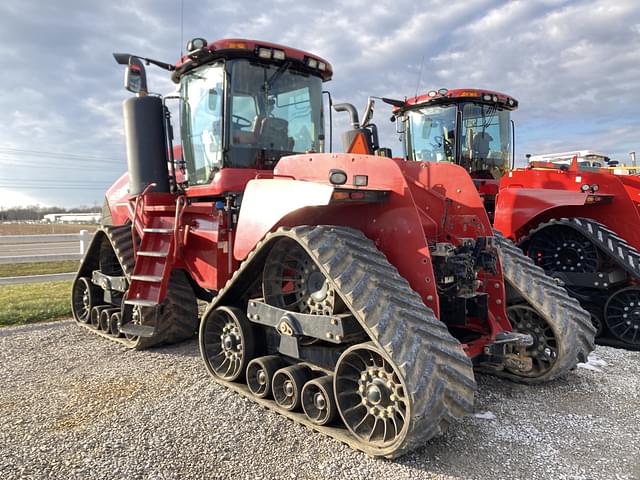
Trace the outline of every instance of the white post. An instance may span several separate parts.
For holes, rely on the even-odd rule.
[[[84,256],[87,246],[88,246],[89,234],[88,230],[82,229],[84,230],[80,230],[80,254]]]

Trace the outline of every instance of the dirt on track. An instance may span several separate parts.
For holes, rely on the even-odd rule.
[[[0,458],[0,478],[145,478],[154,479],[213,478],[389,478],[404,479],[427,478],[640,479],[640,352],[627,352],[606,347],[596,348],[595,370],[579,368],[566,378],[542,386],[530,387],[479,374],[475,414],[452,425],[447,435],[434,439],[419,450],[394,461],[374,460],[265,410],[211,382],[201,362],[195,341],[136,353],[75,327],[72,320],[0,329],[0,442],[3,452]]]

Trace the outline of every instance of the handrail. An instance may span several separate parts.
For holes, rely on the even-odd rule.
[[[142,192],[136,197],[134,209],[134,213],[132,223],[132,246],[134,259],[138,258],[137,257],[137,253],[136,236],[137,235],[136,226],[138,218],[138,208],[140,204],[141,209],[144,210],[144,206],[145,198],[144,198],[150,189],[157,186],[157,184],[153,182],[146,186]]]

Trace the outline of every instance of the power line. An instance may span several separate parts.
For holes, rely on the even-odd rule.
[[[34,150],[20,149],[16,149],[5,147],[0,147],[0,154],[14,156],[25,156],[39,158],[45,158],[80,161],[94,163],[115,163],[120,164],[125,160],[123,159],[119,160],[112,157],[103,157],[90,154],[67,153],[61,152],[50,152]]]

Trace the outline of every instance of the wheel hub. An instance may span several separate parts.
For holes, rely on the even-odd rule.
[[[266,385],[267,381],[267,377],[265,372],[264,369],[260,369],[257,373],[257,380],[260,385]]]
[[[395,383],[391,381],[390,375],[385,370],[372,368],[362,374],[359,383],[359,391],[363,404],[369,408],[372,413],[384,416],[384,412],[388,409],[393,409],[395,401],[398,397],[396,390],[397,387]]]
[[[286,380],[283,387],[285,393],[287,397],[291,397],[295,394],[295,389],[293,384],[290,380]]]
[[[321,392],[317,392],[314,396],[313,400],[314,404],[315,407],[319,410],[324,410],[326,407],[326,400],[324,396]]]

